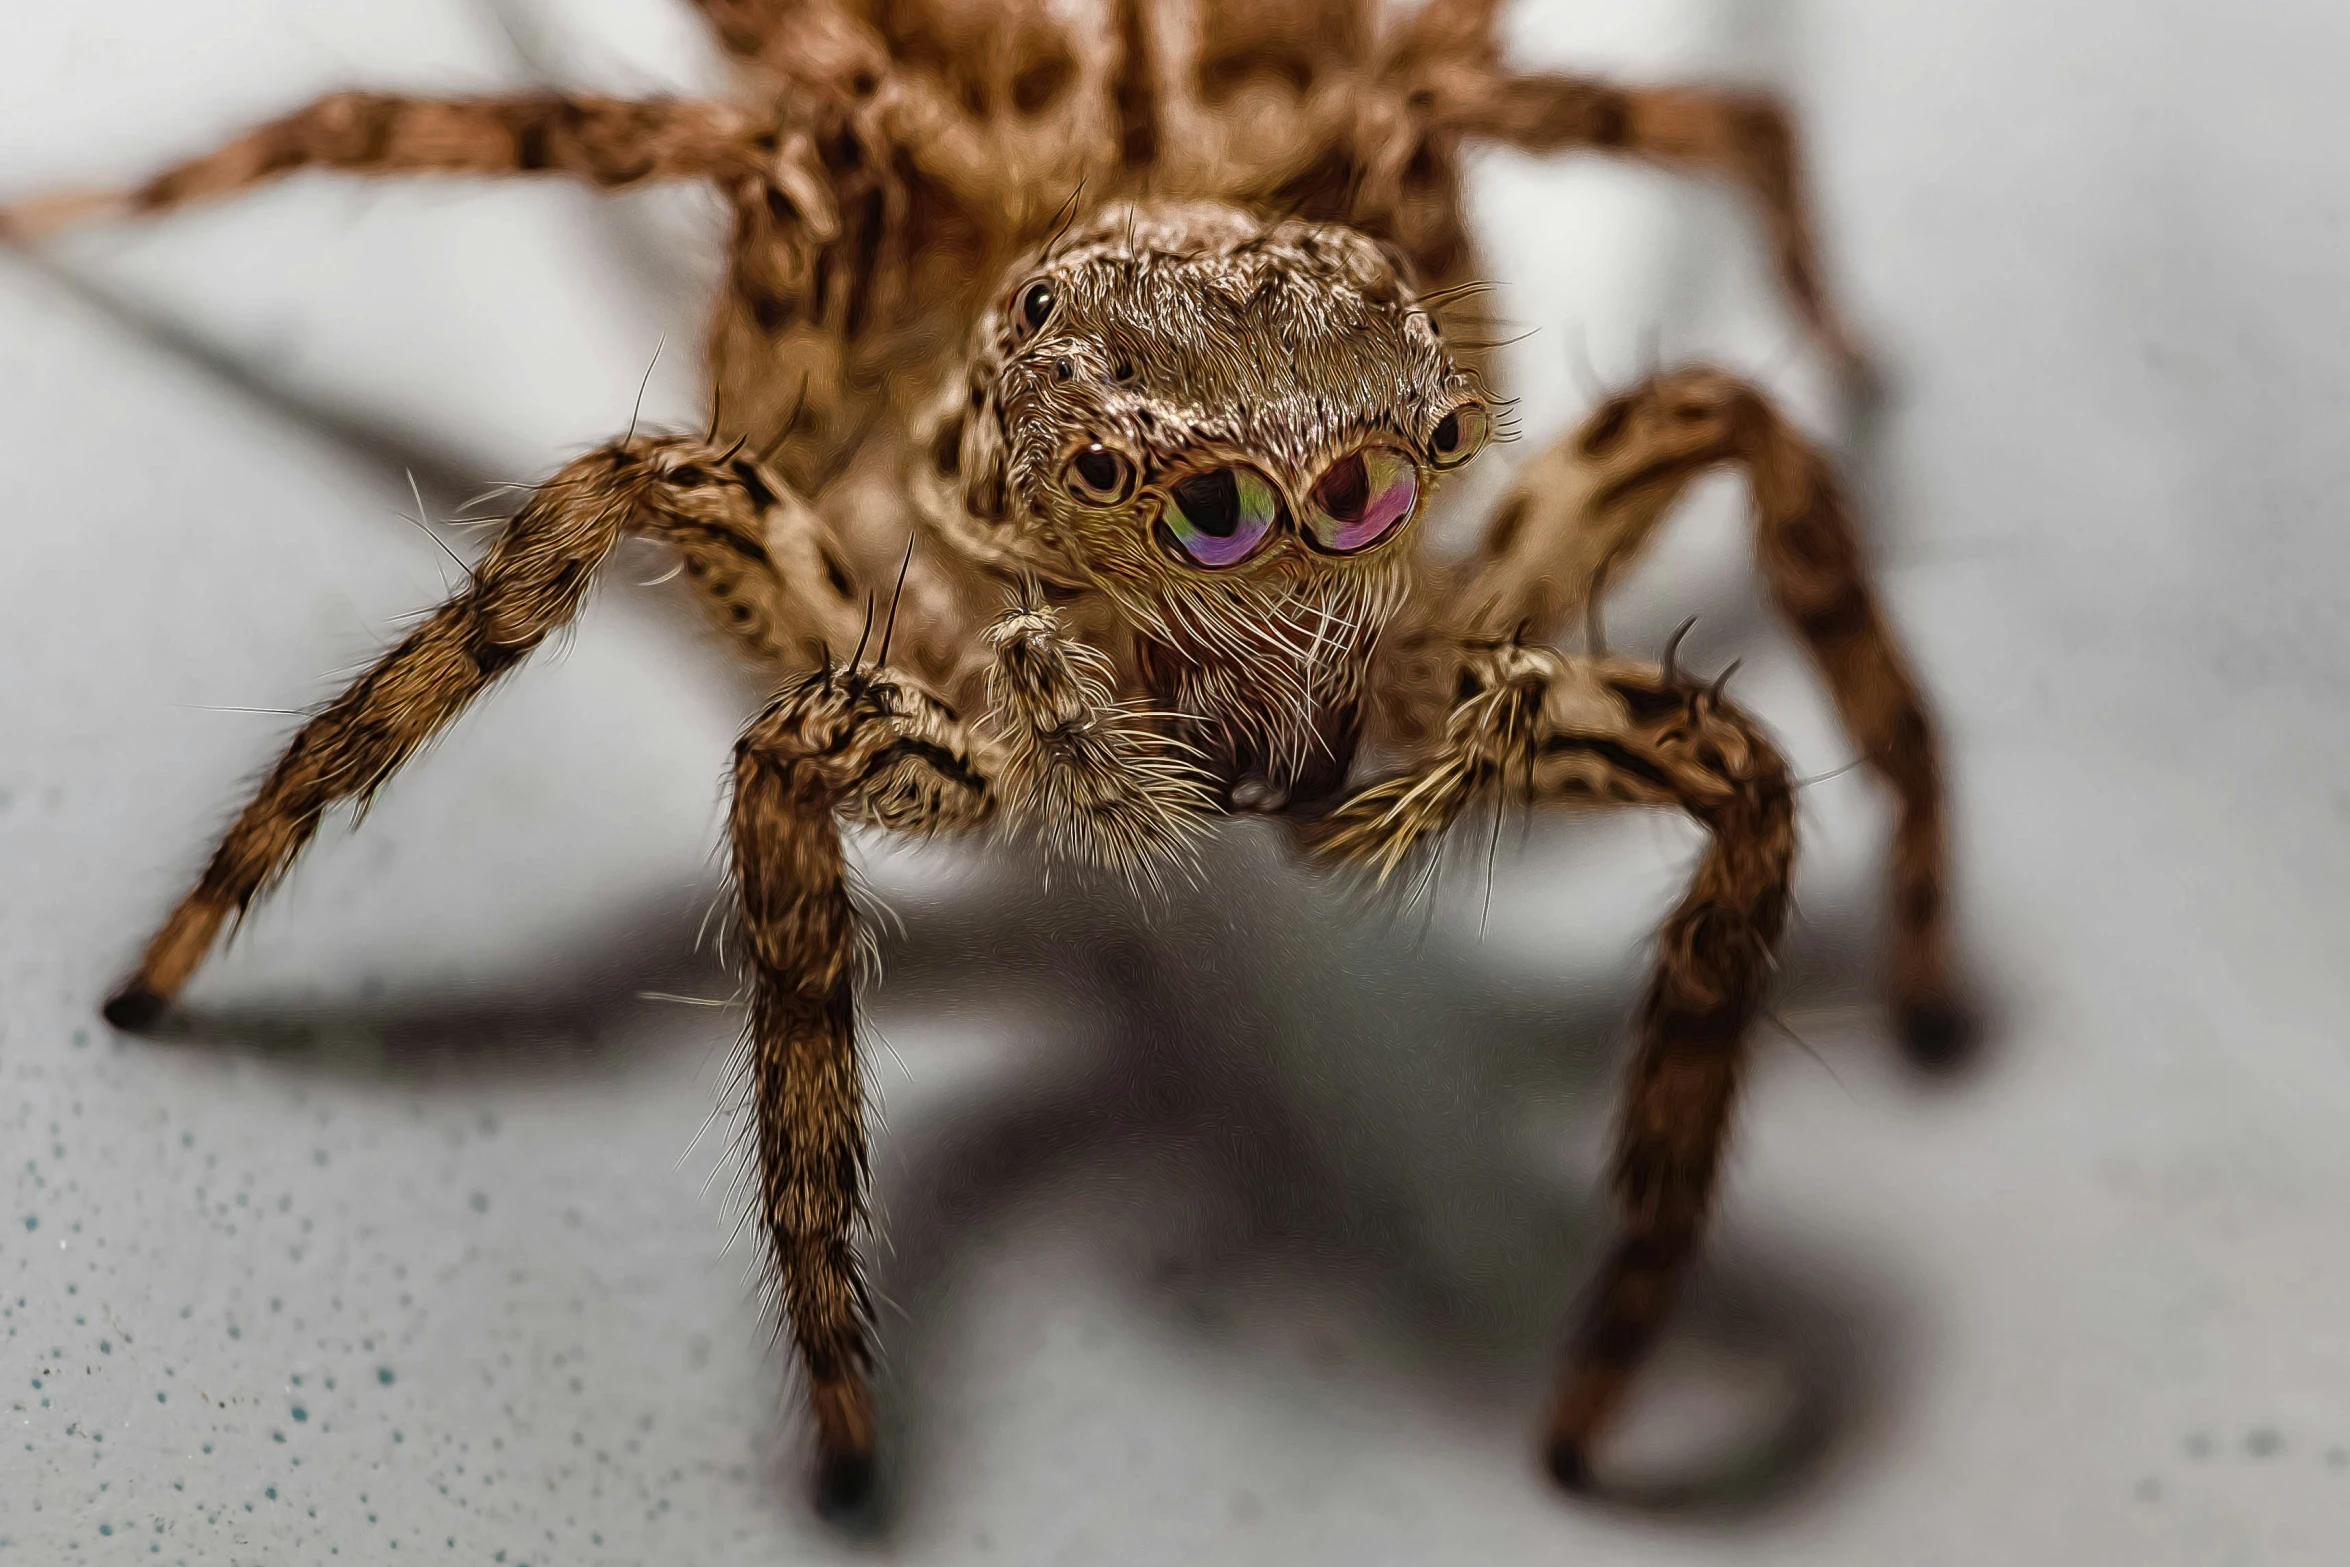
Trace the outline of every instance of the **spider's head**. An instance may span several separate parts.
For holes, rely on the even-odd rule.
[[[1441,474],[1475,456],[1490,432],[1492,402],[1474,373],[1454,360],[1394,253],[1354,229],[1297,221],[1268,224],[1228,206],[1193,204],[1107,209],[1010,274],[979,326],[958,453],[972,515],[1038,539],[1113,600],[1144,635],[1221,692],[1191,691],[1188,698],[1272,733],[1350,698],[1379,627],[1403,600],[1414,524]]]

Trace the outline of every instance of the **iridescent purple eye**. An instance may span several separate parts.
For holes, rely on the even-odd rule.
[[[1260,474],[1246,467],[1222,467],[1189,475],[1170,487],[1168,503],[1156,527],[1162,541],[1201,566],[1213,569],[1237,565],[1255,553],[1265,542],[1284,511],[1279,491]]]
[[[1417,500],[1419,468],[1408,456],[1392,448],[1372,445],[1342,457],[1323,474],[1308,497],[1304,525],[1309,542],[1329,554],[1350,554],[1370,547],[1391,533],[1412,514]]]

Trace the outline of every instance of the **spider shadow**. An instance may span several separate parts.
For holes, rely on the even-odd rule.
[[[1178,895],[1154,911],[1102,891],[908,911],[877,1012],[883,1029],[941,1008],[969,1009],[1001,986],[1058,999],[1021,1071],[892,1127],[875,1194],[889,1234],[876,1268],[881,1296],[904,1308],[883,1320],[885,1443],[893,1468],[865,1528],[885,1535],[915,1495],[934,1494],[944,1460],[928,1434],[947,1429],[968,1357],[950,1344],[972,1277],[1008,1246],[1004,1232],[1042,1224],[1079,1241],[1088,1269],[1144,1323],[1242,1389],[1370,1378],[1450,1433],[1537,1478],[1531,1453],[1568,1310],[1614,1232],[1600,1171],[1626,1026],[1640,974],[1620,953],[1568,954],[1538,983],[1497,973],[1473,944],[1381,917],[1247,845],[1225,842],[1210,857],[1212,894]],[[1671,1391],[1636,1416],[1636,1461],[1615,1466],[1599,1504],[1704,1525],[1751,1519],[1813,1494],[1886,1409],[1900,1315],[1861,1269],[1795,1235],[1708,1247],[1659,1360]],[[781,1494],[799,1494],[799,1442],[779,1440]],[[1824,998],[1858,988],[1848,966],[1806,989]],[[1818,972],[1856,945],[1837,929]]]
[[[864,1527],[885,1533],[913,1498],[946,1485],[935,1437],[970,1368],[953,1343],[971,1277],[1007,1253],[1004,1231],[1042,1222],[1079,1241],[1087,1270],[1143,1328],[1254,1387],[1367,1381],[1542,1485],[1528,1456],[1566,1313],[1613,1232],[1599,1169],[1640,962],[1587,941],[1529,980],[1437,921],[1429,929],[1291,867],[1270,830],[1240,825],[1210,850],[1206,886],[1149,906],[1105,888],[924,876],[914,896],[888,886],[900,919],[873,1002],[880,1034],[908,1034],[1010,1001],[1028,1021],[1017,1070],[891,1121],[877,1165],[877,1290],[902,1309],[883,1318],[886,1489]],[[1885,1291],[1797,1235],[1746,1235],[1731,1201],[1731,1237],[1710,1245],[1664,1346],[1666,1457],[1613,1466],[1598,1503],[1702,1526],[1753,1518],[1813,1495],[1886,1411],[1902,1324]],[[709,890],[696,887],[581,932],[556,959],[477,990],[401,989],[381,998],[310,1005],[229,1004],[177,1013],[164,1037],[250,1054],[291,1075],[331,1074],[458,1094],[499,1079],[613,1078],[644,1069],[645,1048],[711,1050],[714,1038],[644,993],[731,994],[719,960],[695,940]],[[1788,952],[1799,1003],[1860,996],[1871,899],[1814,911]],[[776,1497],[804,1495],[804,1441],[777,1428]]]
[[[730,998],[735,985],[702,936],[712,889],[692,886],[602,918],[572,934],[559,957],[488,983],[444,986],[365,986],[357,997],[183,1004],[168,1011],[146,1037],[160,1045],[186,1044],[253,1058],[289,1075],[346,1078],[458,1093],[500,1081],[615,1077],[643,1069],[650,1052],[708,1051],[708,1031],[676,1026],[677,998]]]

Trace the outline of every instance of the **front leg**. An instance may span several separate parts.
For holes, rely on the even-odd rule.
[[[828,1510],[856,1504],[870,1488],[877,1436],[869,1386],[872,1308],[857,1247],[865,1213],[867,1157],[854,1021],[859,924],[848,891],[841,827],[851,820],[916,832],[969,825],[989,813],[993,795],[949,709],[902,674],[827,670],[797,680],[754,721],[736,747],[730,820],[733,870],[749,970],[748,1064],[760,1159],[759,1203],[782,1308],[806,1372],[819,1449],[818,1504]]]
[[[1567,1356],[1549,1427],[1548,1462],[1562,1485],[1587,1485],[1589,1457],[1661,1326],[1714,1196],[1748,1029],[1762,1002],[1786,911],[1794,845],[1792,792],[1785,765],[1755,723],[1712,690],[1662,670],[1611,660],[1569,659],[1549,650],[1510,644],[1469,655],[1443,743],[1427,765],[1352,796],[1320,828],[1320,852],[1391,874],[1476,803],[1629,804],[1677,808],[1707,829],[1711,839],[1684,898],[1659,933],[1654,971],[1639,1013],[1640,1042],[1625,1093],[1611,1170],[1622,1227]]]
[[[1525,636],[1548,639],[1579,614],[1598,652],[1601,596],[1609,579],[1622,576],[1693,481],[1720,465],[1741,468],[1752,495],[1757,560],[1774,602],[1818,669],[1845,729],[1898,806],[1888,873],[1892,921],[1888,990],[1904,1044],[1922,1065],[1947,1065],[1966,1044],[1968,1025],[1951,948],[1947,815],[1939,739],[1928,704],[1872,583],[1848,495],[1834,464],[1754,387],[1713,368],[1691,367],[1652,377],[1601,403],[1582,425],[1527,463],[1497,511],[1461,600],[1486,628],[1523,627]]]
[[[449,726],[486,688],[574,618],[603,564],[623,537],[633,534],[675,545],[710,588],[707,595],[722,623],[760,657],[806,656],[855,625],[845,595],[832,586],[800,532],[782,525],[807,513],[774,475],[732,449],[690,437],[640,435],[607,444],[565,466],[539,487],[471,570],[465,585],[302,727],[223,837],[201,876],[148,942],[136,969],[104,1007],[107,1021],[128,1030],[151,1026],[186,983],[224,930],[289,870],[330,809],[342,803],[362,808],[403,764]],[[777,514],[780,561],[765,543]]]

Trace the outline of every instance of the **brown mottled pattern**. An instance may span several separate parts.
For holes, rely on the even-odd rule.
[[[780,481],[764,481],[734,453],[691,438],[640,437],[608,445],[566,466],[539,488],[472,570],[466,585],[302,728],[224,838],[196,885],[150,942],[136,974],[109,1005],[108,1017],[130,1025],[151,1019],[181,988],[221,929],[289,867],[330,807],[345,802],[361,808],[390,775],[494,680],[575,615],[605,557],[625,533],[677,542],[695,564],[717,620],[762,652],[776,645],[784,627],[839,625],[848,606],[825,602],[825,586],[781,577],[766,548],[767,514],[781,506]]]
[[[854,1039],[854,981],[858,941],[838,823],[842,815],[924,830],[979,821],[991,807],[990,790],[945,706],[900,674],[824,668],[795,682],[754,721],[736,747],[729,831],[749,983],[748,1066],[760,1154],[759,1213],[770,1240],[780,1304],[806,1367],[823,1457],[821,1492],[829,1498],[854,1496],[870,1481],[876,1432],[865,1378],[871,1362],[872,1309],[859,1258],[867,1161],[861,1080]]]
[[[1709,843],[1686,894],[1660,931],[1617,1137],[1613,1175],[1624,1231],[1595,1284],[1584,1324],[1574,1339],[1550,1430],[1550,1462],[1563,1484],[1588,1483],[1588,1452],[1661,1324],[1713,1197],[1749,1026],[1763,998],[1786,909],[1795,844],[1791,784],[1781,758],[1752,721],[1713,689],[1646,666],[1578,659],[1511,641],[1473,652],[1463,664],[1462,696],[1432,757],[1422,765],[1359,792],[1310,832],[1321,854],[1392,875],[1478,804],[1635,804],[1677,809],[1708,830]]]
[[[1928,1063],[1953,1048],[1958,1020],[1947,918],[1947,841],[1938,741],[1918,685],[1893,639],[1871,586],[1844,490],[1831,464],[1751,384],[1702,367],[1660,375],[1608,399],[1576,430],[1526,464],[1498,510],[1464,599],[1488,631],[1518,627],[1548,638],[1580,616],[1596,640],[1605,581],[1637,558],[1655,528],[1693,479],[1719,465],[1742,468],[1754,498],[1758,560],[1774,601],[1812,657],[1858,753],[1895,796],[1899,812],[1890,869],[1893,928],[1890,987],[1907,1046]]]
[[[545,93],[503,98],[433,100],[366,92],[339,92],[245,134],[204,156],[167,169],[137,188],[135,206],[153,213],[232,192],[299,169],[312,167],[371,173],[563,173],[604,189],[621,189],[655,179],[710,178],[753,171],[766,162],[758,143],[759,117],[750,110],[709,103],[629,100]]]
[[[1624,1226],[1565,1370],[1549,1448],[1560,1477],[1578,1483],[1635,1364],[1658,1330],[1716,1190],[1744,1045],[1783,919],[1793,838],[1786,770],[1744,714],[1672,672],[1538,646],[1579,613],[1596,651],[1604,586],[1699,471],[1742,464],[1756,495],[1763,567],[1856,738],[1903,804],[1895,852],[1894,995],[1919,1040],[1951,1038],[1940,784],[1933,732],[1869,588],[1835,475],[1751,388],[1709,371],[1662,377],[1624,394],[1523,471],[1478,557],[1459,569],[1423,555],[1420,507],[1487,434],[1486,325],[1459,181],[1462,150],[1478,142],[1638,157],[1732,182],[1758,205],[1789,296],[1848,372],[1859,362],[1822,285],[1786,114],[1763,97],[1513,72],[1495,43],[1496,0],[1433,0],[1401,12],[1359,0],[1103,0],[1090,18],[1042,0],[694,0],[735,73],[727,95],[703,103],[550,93],[457,99],[337,92],[121,192],[65,193],[0,206],[0,239],[25,244],[90,217],[154,215],[310,168],[358,174],[563,175],[609,191],[665,179],[705,183],[732,224],[706,342],[715,413],[706,436],[626,438],[563,467],[528,499],[458,592],[296,735],[106,1011],[124,1027],[146,1023],[179,992],[227,924],[289,867],[330,807],[365,800],[484,688],[575,615],[616,542],[633,532],[670,546],[710,620],[781,689],[737,747],[728,832],[749,980],[746,1066],[778,1308],[807,1372],[826,1504],[854,1502],[875,1472],[872,1309],[863,1273],[866,1149],[855,1023],[858,922],[846,890],[845,822],[919,833],[991,825],[1148,882],[1224,809],[1284,815],[1320,854],[1394,872],[1481,800],[1671,808],[1706,827],[1710,844],[1659,942],[1614,1163]],[[1177,485],[1242,464],[1276,497],[1266,548],[1206,571],[1167,527]],[[1322,483],[1369,447],[1414,473],[1413,503],[1390,534],[1350,555],[1326,553],[1297,520]],[[1401,770],[1348,794],[1357,750]]]

